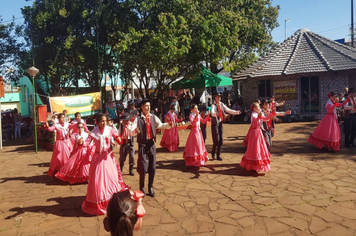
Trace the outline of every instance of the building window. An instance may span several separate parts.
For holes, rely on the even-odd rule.
[[[271,80],[259,80],[258,83],[259,92],[258,93],[260,98],[265,97],[265,98],[270,97],[271,97]]]
[[[319,103],[319,77],[302,77],[301,80],[301,87],[300,85],[301,91],[301,112],[304,113],[318,113],[320,112]]]

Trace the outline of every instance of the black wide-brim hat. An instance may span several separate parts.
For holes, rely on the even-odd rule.
[[[142,107],[145,103],[150,102],[148,103],[152,104],[152,100],[146,98],[142,100],[140,104],[140,107]]]
[[[261,101],[261,105],[263,105],[265,103],[270,103],[270,100],[268,99],[264,99]]]
[[[213,92],[213,97],[217,96],[221,96],[221,93],[219,92],[215,92],[214,94]]]
[[[124,120],[122,121],[128,120],[126,121],[131,120],[132,116],[130,113],[125,112],[120,118],[120,120]]]
[[[198,110],[203,111],[207,111],[207,108],[204,106],[203,106]]]

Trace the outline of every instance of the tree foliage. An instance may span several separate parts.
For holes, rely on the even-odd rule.
[[[21,30],[19,26],[15,24],[15,21],[12,21],[6,24],[0,16],[0,75],[6,75],[5,78],[16,81],[19,76],[19,71],[15,70],[12,66],[19,63],[20,59],[25,55],[23,49],[25,45],[21,41],[18,36],[21,36]]]
[[[69,84],[77,85],[79,78],[83,79],[92,86],[93,90],[99,90],[101,75],[106,74],[113,78],[121,77],[128,85],[131,81],[139,88],[142,96],[148,95],[149,84],[153,79],[157,84],[156,92],[160,94],[167,90],[169,85],[181,77],[195,77],[201,62],[213,72],[217,73],[223,69],[233,72],[252,62],[268,48],[272,45],[271,32],[278,25],[277,20],[279,7],[271,7],[271,0],[112,0],[37,0],[32,7],[22,9],[26,24],[25,31],[26,39],[33,44],[33,50],[37,67],[52,86],[52,94],[56,93]]]

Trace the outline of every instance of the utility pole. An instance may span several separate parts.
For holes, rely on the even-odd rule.
[[[354,27],[353,12],[353,0],[351,0],[351,47],[354,47]]]
[[[287,17],[285,20],[285,41],[286,39],[286,23],[290,21],[289,20]]]

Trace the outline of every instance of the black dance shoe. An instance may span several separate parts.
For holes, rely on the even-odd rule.
[[[129,174],[130,176],[134,176],[134,170],[133,166],[131,167],[130,165]]]
[[[221,156],[218,156],[217,159],[218,160],[222,161],[222,160]]]
[[[152,197],[155,197],[155,193],[152,186],[150,187],[149,188],[149,194],[148,195]]]
[[[212,160],[215,160],[215,155],[212,155]]]
[[[140,191],[145,195],[146,195],[145,188],[143,187],[144,188],[140,188]]]

